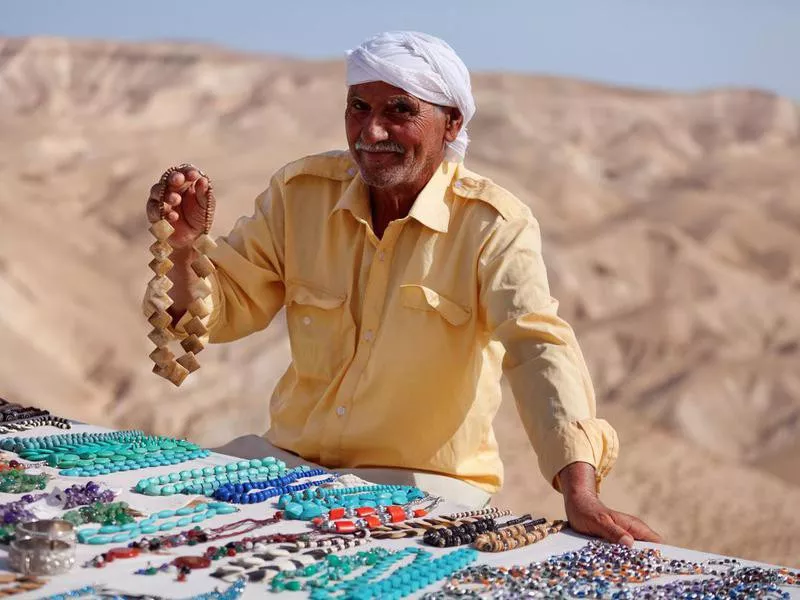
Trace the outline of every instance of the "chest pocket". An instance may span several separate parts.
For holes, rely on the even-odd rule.
[[[463,306],[449,299],[430,288],[421,285],[411,284],[400,285],[400,293],[402,304],[407,308],[428,311],[436,313],[450,325],[454,327],[462,326],[470,320],[471,314],[471,308]]]
[[[343,363],[347,347],[346,338],[348,314],[345,304],[346,296],[336,294],[304,282],[293,281],[288,283],[286,293],[287,324],[289,333],[294,368],[300,378],[331,381]]]

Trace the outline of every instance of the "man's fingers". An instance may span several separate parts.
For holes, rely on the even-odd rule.
[[[654,531],[641,520],[631,515],[623,515],[628,518],[628,523],[620,523],[636,540],[658,543],[662,542],[661,536]]]
[[[633,545],[634,539],[632,535],[625,529],[615,522],[611,515],[607,514],[601,514],[597,520],[597,524],[600,530],[598,534],[608,541],[630,547]]]
[[[149,222],[154,223],[161,219],[161,204],[158,200],[154,200],[151,198],[146,205],[146,214]]]
[[[191,182],[196,180],[200,177],[200,173],[195,167],[190,167],[184,170],[184,172],[186,181]]]
[[[167,197],[165,202],[168,206],[172,207],[176,207],[181,203],[182,199],[181,195],[176,192],[171,192]]]
[[[181,188],[185,182],[185,175],[180,171],[175,171],[169,177],[168,182],[170,190],[177,190]]]
[[[200,177],[194,184],[194,190],[196,194],[197,200],[199,206],[204,209],[207,205],[208,180],[204,177]]]

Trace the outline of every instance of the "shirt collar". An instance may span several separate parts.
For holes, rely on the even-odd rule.
[[[409,216],[429,228],[442,233],[447,232],[450,218],[451,199],[448,192],[457,169],[457,164],[445,161],[436,170],[428,182],[419,194],[409,212]],[[340,210],[348,210],[359,220],[367,223],[371,223],[368,188],[357,172],[333,209],[332,214]]]

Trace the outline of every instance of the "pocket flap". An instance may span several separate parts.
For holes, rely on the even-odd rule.
[[[287,283],[285,301],[287,307],[292,304],[307,305],[327,310],[340,307],[344,302],[346,297],[342,295],[338,295],[321,288],[298,281],[292,281]]]
[[[441,295],[437,292],[425,286],[413,284],[400,285],[401,298],[404,306],[416,309],[438,312],[450,325],[459,326],[465,324],[471,316],[471,310],[456,303]]]

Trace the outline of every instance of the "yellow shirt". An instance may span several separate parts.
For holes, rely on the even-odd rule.
[[[380,240],[372,230],[368,191],[347,151],[304,157],[275,173],[268,188],[256,198],[254,215],[240,221],[209,256],[218,269],[210,279],[212,312],[208,320],[211,342],[229,342],[264,328],[285,305],[293,360],[271,396],[268,441],[330,468],[396,467],[440,473],[460,478],[493,493],[503,484],[503,470],[492,425],[501,400],[500,376],[505,373],[512,387],[521,418],[538,457],[540,470],[552,484],[559,469],[576,460],[595,465],[598,485],[616,460],[619,442],[613,428],[595,415],[595,397],[588,372],[571,327],[557,315],[557,301],[550,296],[538,225],[528,208],[508,191],[456,163],[443,163],[417,198],[407,218],[391,222]]]

